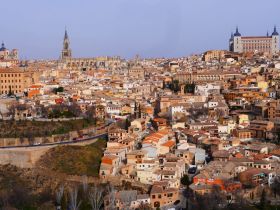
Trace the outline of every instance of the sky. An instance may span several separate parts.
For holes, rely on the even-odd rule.
[[[20,0],[1,0],[0,9],[1,13],[0,30],[0,41],[3,40],[9,49],[18,48],[21,59],[57,59],[60,55],[65,28],[67,28],[73,57],[120,56],[126,58],[132,58],[138,54],[141,58],[170,57],[180,57],[213,49],[227,49],[230,34],[238,24],[241,35],[265,35],[267,31],[272,32],[275,24],[280,32],[280,15],[279,10],[280,0],[149,0]]]

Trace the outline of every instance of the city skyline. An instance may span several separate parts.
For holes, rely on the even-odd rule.
[[[220,0],[210,2],[194,1],[185,2],[180,0],[169,2],[157,0],[151,2],[146,0],[130,2],[126,0],[114,1],[109,0],[100,2],[87,0],[79,3],[72,1],[48,2],[41,3],[31,0],[27,2],[12,1],[3,3],[2,13],[9,21],[0,22],[1,29],[0,40],[3,40],[9,49],[15,48],[19,49],[19,56],[23,59],[58,59],[62,48],[64,30],[66,25],[69,34],[73,57],[118,56],[126,58],[131,58],[138,54],[142,57],[179,57],[214,49],[228,49],[228,38],[238,24],[241,35],[265,35],[267,31],[271,34],[274,24],[279,28],[277,21],[277,7],[280,3],[274,0],[270,0],[269,4],[257,3],[250,5],[252,1],[244,2],[237,0],[228,11],[228,4]],[[264,11],[271,15],[260,15]]]

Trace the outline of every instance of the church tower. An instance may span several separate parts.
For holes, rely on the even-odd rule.
[[[61,54],[61,59],[63,60],[69,58],[73,57],[72,56],[72,52],[70,48],[70,43],[67,31],[66,29],[65,32],[63,44],[63,48]]]

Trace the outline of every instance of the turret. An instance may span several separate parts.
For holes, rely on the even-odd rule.
[[[272,34],[272,36],[279,36],[278,32],[277,31],[276,26],[274,26],[274,30]]]
[[[238,27],[236,27],[236,32],[234,34],[233,47],[233,51],[238,53],[242,53],[243,51],[243,47],[241,37],[241,35],[239,31]]]
[[[274,28],[272,35],[272,40],[271,53],[274,54],[278,53],[279,51],[279,32],[278,34],[277,30],[275,25]]]
[[[236,32],[234,34],[235,37],[240,37],[241,35],[239,32],[238,25],[236,28]]]

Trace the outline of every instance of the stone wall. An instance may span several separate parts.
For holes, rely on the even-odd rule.
[[[58,142],[65,141],[69,140],[70,141],[74,139],[79,137],[79,134],[84,134],[95,133],[96,131],[96,127],[88,127],[78,132],[76,131],[72,131],[66,134],[54,135],[47,137],[35,137],[33,141],[32,142],[30,141],[26,138],[0,138],[0,147],[19,146],[28,146],[34,144],[41,144],[54,143]]]
[[[46,153],[49,149],[53,147],[54,146],[49,146],[45,147],[27,148],[5,149],[0,149],[0,165],[4,165],[9,164],[14,165],[21,168],[30,168],[34,166],[36,162],[40,159],[40,157]]]

